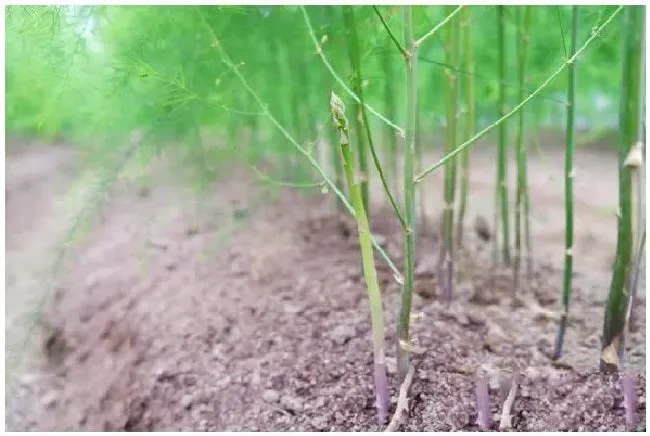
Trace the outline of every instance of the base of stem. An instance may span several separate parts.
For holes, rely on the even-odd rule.
[[[380,425],[384,424],[388,416],[389,393],[389,389],[385,363],[376,363],[374,365],[374,379],[375,385],[376,405],[378,413],[378,418]]]

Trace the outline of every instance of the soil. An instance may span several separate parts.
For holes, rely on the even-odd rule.
[[[53,285],[46,285],[45,276],[68,221],[59,204],[78,175],[75,152],[67,147],[20,143],[6,159],[7,318],[6,331],[9,386],[5,393],[7,430],[51,430],[378,431],[387,426],[376,421],[372,388],[372,354],[369,311],[353,221],[336,213],[330,194],[289,191],[258,184],[248,171],[233,169],[200,195],[178,181],[165,163],[158,161],[144,183],[127,178],[118,182],[113,198],[63,264]],[[481,375],[488,375],[492,428],[497,430],[501,412],[499,380],[516,371],[522,376],[510,420],[515,431],[645,429],[645,273],[640,285],[637,326],[628,339],[628,368],[637,384],[636,427],[626,427],[620,376],[597,372],[603,311],[615,248],[616,160],[610,153],[578,151],[574,290],[564,355],[557,363],[549,358],[556,332],[561,293],[563,241],[562,155],[551,150],[543,158],[532,154],[530,166],[535,261],[533,275],[519,292],[525,304],[512,304],[512,270],[492,265],[489,245],[470,227],[476,215],[492,218],[494,160],[489,150],[473,154],[472,185],[465,244],[458,257],[455,299],[449,307],[439,302],[435,274],[438,240],[439,174],[426,181],[428,230],[418,240],[417,278],[412,335],[425,354],[414,356],[415,373],[409,396],[409,415],[401,431],[477,430],[476,383]],[[384,300],[388,368],[394,412],[399,387],[395,375],[395,329],[400,287],[380,257],[377,261]],[[377,198],[371,224],[397,265],[401,264],[401,239],[397,224]],[[52,295],[41,316],[34,316],[34,303]],[[31,342],[24,342],[34,321],[37,325]]]

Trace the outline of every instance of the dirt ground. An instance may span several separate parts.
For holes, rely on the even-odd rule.
[[[147,179],[120,181],[109,204],[64,264],[55,282],[48,279],[56,245],[70,223],[64,200],[78,175],[75,153],[68,147],[23,143],[6,157],[6,333],[7,355],[6,426],[8,430],[178,430],[377,431],[386,427],[377,423],[373,402],[370,321],[353,221],[335,214],[331,197],[317,189],[310,195],[254,184],[250,172],[234,170],[200,195],[173,179],[169,168],[160,163]],[[560,308],[564,232],[563,157],[553,150],[530,156],[534,275],[521,292],[531,304],[511,307],[512,273],[508,268],[493,268],[489,249],[470,228],[477,213],[491,220],[495,171],[492,153],[478,149],[473,158],[471,195],[465,248],[459,255],[455,300],[448,309],[438,301],[434,270],[438,249],[436,231],[427,231],[418,241],[417,279],[413,310],[422,316],[413,324],[412,335],[426,352],[414,358],[415,373],[410,393],[409,417],[402,431],[478,430],[475,391],[477,373],[488,374],[493,429],[497,429],[501,411],[498,373],[521,372],[521,386],[512,410],[512,423],[515,430],[622,430],[626,429],[620,376],[597,373],[603,311],[615,248],[616,166],[614,155],[580,150],[577,159],[574,293],[563,359],[554,364],[549,358],[556,330],[555,312]],[[638,384],[637,422],[645,429],[645,274],[639,290],[638,326],[628,339],[628,367]],[[400,288],[383,262],[378,259],[384,302],[389,377],[394,411],[398,390],[395,373],[395,330]],[[397,225],[380,203],[373,206],[373,227],[397,265],[401,264],[401,240]],[[437,230],[441,175],[433,174],[425,184],[429,228]],[[45,295],[50,295],[42,317],[34,312]],[[31,343],[25,341],[31,325],[36,325]]]

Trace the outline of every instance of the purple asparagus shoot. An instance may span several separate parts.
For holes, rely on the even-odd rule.
[[[626,414],[626,422],[629,427],[634,426],[635,422],[635,414],[637,405],[636,384],[634,379],[632,375],[626,372],[622,376],[622,388],[624,400],[623,402]]]
[[[486,377],[480,376],[477,381],[476,388],[476,394],[478,417],[477,422],[481,430],[488,430],[490,427],[490,420],[491,422],[488,388],[488,383]]]

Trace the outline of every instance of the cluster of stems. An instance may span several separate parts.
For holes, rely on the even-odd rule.
[[[498,28],[499,120],[475,134],[475,116],[472,54],[469,10],[454,18],[463,7],[454,8],[444,21],[417,41],[414,36],[412,6],[402,6],[404,46],[399,43],[378,10],[374,8],[391,39],[405,59],[406,73],[406,123],[404,131],[364,102],[358,37],[353,8],[344,8],[344,17],[349,33],[348,44],[354,79],[352,90],[338,77],[319,46],[304,8],[303,13],[319,55],[334,79],[355,100],[358,140],[363,142],[364,132],[367,145],[404,233],[404,274],[395,276],[403,284],[397,329],[397,369],[399,382],[403,381],[410,368],[409,356],[411,307],[414,278],[416,235],[416,186],[425,176],[441,166],[445,166],[443,233],[443,250],[440,259],[440,280],[445,298],[449,301],[453,292],[454,228],[454,212],[456,184],[456,156],[462,155],[461,190],[457,236],[462,239],[462,221],[466,208],[469,185],[469,147],[495,127],[499,133],[497,179],[497,215],[501,237],[496,246],[504,263],[510,263],[507,175],[507,136],[506,121],[519,112],[517,143],[517,190],[515,214],[515,246],[516,276],[519,276],[524,243],[530,260],[530,239],[525,137],[523,107],[547,87],[568,65],[570,77],[566,181],[567,187],[567,204],[572,203],[573,154],[575,149],[573,104],[575,88],[575,60],[622,8],[616,9],[604,23],[598,27],[580,48],[576,49],[577,13],[574,9],[571,51],[565,62],[536,89],[525,96],[524,84],[528,28],[532,19],[530,6],[521,10],[518,16],[518,33],[520,37],[518,55],[519,102],[512,110],[507,110],[505,11],[503,6],[497,6]],[[331,108],[339,135],[340,152],[359,233],[364,273],[370,299],[375,359],[375,383],[380,419],[385,419],[388,396],[384,358],[383,313],[372,253],[373,238],[369,231],[367,201],[363,194],[363,185],[369,176],[365,158],[355,167],[342,101],[332,93]],[[447,82],[445,99],[447,114],[447,154],[434,165],[420,169],[418,163],[418,143],[417,52],[423,41],[433,35],[438,28],[447,23],[446,64]],[[403,162],[403,215],[392,195],[373,145],[366,110],[384,122],[391,130],[404,135]],[[458,145],[457,129],[460,95],[460,84],[456,74],[460,71],[461,40],[464,45],[466,69],[470,72],[465,85],[467,102],[466,133],[463,143]],[[388,154],[392,163],[389,173],[395,180],[398,172],[394,162],[397,155],[396,141],[391,143]],[[386,105],[394,119],[394,97],[388,81],[384,96]],[[393,73],[389,55],[385,53],[382,59],[384,73],[392,78]],[[567,260],[571,260],[572,232],[568,223],[566,250]],[[365,143],[360,143],[356,149],[359,154],[365,153]],[[567,224],[572,218],[572,208],[567,206]],[[388,134],[390,139],[396,139],[396,134]]]
[[[519,110],[517,130],[516,148],[517,164],[517,182],[515,204],[515,248],[514,271],[514,292],[518,293],[521,281],[521,263],[523,252],[522,245],[525,244],[527,249],[526,258],[531,262],[530,231],[530,223],[528,201],[527,158],[527,152],[525,138],[525,125],[524,118],[525,110]],[[526,6],[522,8],[517,8],[518,14],[518,80],[519,84],[518,101],[524,100],[525,94],[525,69],[528,44],[528,34],[531,20],[532,6]],[[529,267],[528,273],[529,277],[531,272]],[[522,238],[522,226],[524,233]]]

